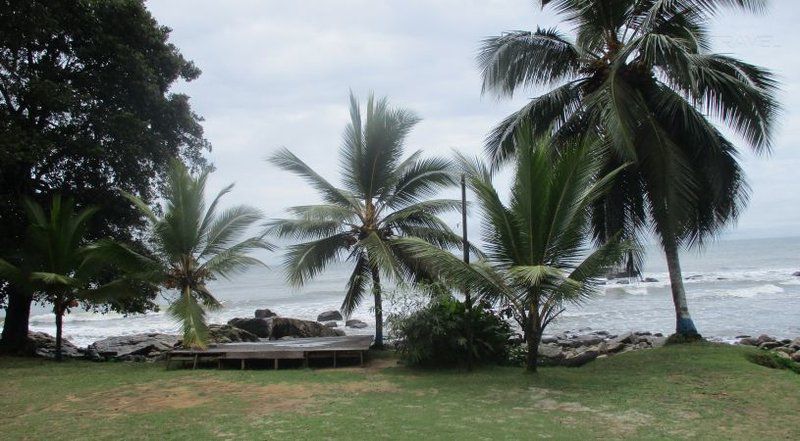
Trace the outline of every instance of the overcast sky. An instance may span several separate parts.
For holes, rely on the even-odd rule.
[[[373,89],[377,95],[388,95],[394,104],[415,110],[423,119],[406,144],[409,151],[423,148],[428,155],[448,154],[453,147],[470,154],[481,154],[483,137],[492,126],[540,91],[525,91],[511,102],[480,94],[480,77],[474,59],[482,38],[510,30],[560,25],[558,18],[548,11],[540,11],[534,0],[272,1],[250,1],[150,0],[147,5],[160,23],[173,29],[171,41],[204,72],[198,80],[175,88],[190,95],[194,110],[205,118],[205,132],[214,149],[209,156],[217,168],[211,181],[212,190],[234,181],[236,186],[226,203],[248,203],[262,209],[268,216],[280,216],[286,206],[318,202],[316,196],[302,181],[266,163],[263,159],[278,147],[287,146],[329,180],[338,181],[337,151],[348,116],[348,89],[364,98]],[[773,152],[768,158],[742,154],[742,162],[753,190],[750,204],[729,237],[798,235],[800,216],[800,63],[798,53],[800,13],[794,0],[774,0],[769,13],[759,16],[731,13],[719,16],[712,24],[715,50],[773,69],[783,84],[780,98],[784,109]]]

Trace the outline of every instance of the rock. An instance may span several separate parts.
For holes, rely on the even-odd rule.
[[[656,337],[658,336],[653,336],[649,338],[648,339],[651,347],[655,348],[659,348],[665,346],[668,339],[668,337],[662,337],[664,336]]]
[[[759,344],[758,339],[756,338],[750,337],[746,337],[739,340],[738,344],[743,345],[754,346],[758,346]]]
[[[623,279],[616,282],[619,285],[629,285],[630,283],[630,281],[626,279]]]
[[[55,358],[56,354],[56,338],[46,333],[29,331],[28,338],[24,352],[31,355],[47,358]],[[62,338],[62,349],[61,353],[63,358],[80,358],[84,357],[84,353],[68,340]]]
[[[792,275],[796,277],[800,277],[800,271],[796,271],[798,272],[794,272]]]
[[[631,332],[627,332],[621,334],[615,338],[611,339],[610,342],[614,342],[622,344],[628,343],[632,343],[633,341],[634,334]]]
[[[268,318],[275,317],[278,315],[277,314],[269,309],[257,309],[254,314],[255,318]]]
[[[659,280],[651,277],[647,277],[643,279],[644,284],[645,283],[654,283],[659,282]]]
[[[791,355],[795,352],[793,349],[786,347],[780,346],[782,347],[778,347],[774,348],[775,353],[776,352],[780,352],[785,353],[789,355]]]
[[[602,331],[596,331],[595,334],[598,335],[604,336],[608,336],[610,335],[608,331],[600,330]]]
[[[749,338],[752,336],[748,335],[739,335],[734,338],[738,339]]]
[[[111,337],[94,342],[87,347],[87,356],[92,359],[100,361],[105,360],[141,361],[150,360],[156,360],[162,358],[165,353],[175,348],[179,340],[178,336],[158,333],[150,333]]]
[[[621,351],[625,346],[625,344],[612,340],[608,340],[610,341],[604,342],[605,346],[605,353],[615,353]]]
[[[553,336],[543,336],[540,341],[540,343],[545,344],[555,343],[558,341],[557,337]]]
[[[590,334],[585,335],[581,335],[567,341],[563,344],[568,347],[574,347],[591,346],[596,345],[603,341],[603,337]]]
[[[335,336],[337,335],[334,329],[325,326],[318,322],[291,318],[276,317],[271,319],[271,330],[270,339],[279,339],[288,336],[299,338],[324,337]]]
[[[781,346],[781,342],[771,341],[767,341],[758,345],[759,348],[764,349],[773,349]]]
[[[250,342],[255,342],[259,341],[259,337],[254,334],[242,329],[229,325],[221,325],[213,324],[209,326],[209,341],[216,343]]]
[[[795,350],[800,350],[800,337],[796,338],[788,345],[792,348],[797,349]]]
[[[369,326],[364,322],[356,319],[346,320],[346,326],[352,328],[361,329],[366,328]]]
[[[579,367],[584,365],[598,357],[600,355],[597,351],[591,350],[586,350],[586,351],[576,354],[573,356],[569,356],[560,361],[560,365],[568,367]]]
[[[788,354],[784,352],[775,351],[774,353],[780,358],[785,358],[783,359],[791,360],[791,356]]]
[[[761,334],[757,339],[758,344],[761,344],[765,342],[775,342],[776,340],[772,337],[769,336],[765,334]]]
[[[235,318],[228,321],[227,324],[234,327],[244,330],[261,338],[270,338],[271,334],[271,321],[275,319],[275,317],[269,319],[261,318]]]
[[[639,336],[648,336],[652,335],[652,333],[648,331],[638,331],[634,333],[634,335]]]
[[[564,358],[565,354],[563,350],[560,346],[553,344],[540,344],[538,348],[537,354],[537,358],[540,363],[547,364],[554,364],[558,362]]]
[[[318,322],[339,321],[343,320],[343,316],[341,314],[338,310],[327,311],[322,313],[318,315],[317,320]]]
[[[332,329],[336,336],[346,336],[346,332],[344,330],[337,328],[333,328],[335,329]]]
[[[684,280],[698,280],[702,278],[704,276],[700,275],[692,275],[684,278],[686,279]]]
[[[324,323],[323,324],[323,325],[329,328],[336,328],[340,325],[335,321],[329,321]]]
[[[791,357],[792,360],[796,362],[800,363],[800,351],[796,351]]]

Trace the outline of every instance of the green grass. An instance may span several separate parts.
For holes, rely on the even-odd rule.
[[[169,370],[158,364],[69,362],[60,364],[42,360],[0,359],[0,373],[4,382],[0,396],[0,437],[7,439],[348,439],[360,438],[411,439],[593,439],[597,438],[662,439],[800,439],[800,375],[787,370],[770,369],[747,361],[746,355],[755,349],[707,344],[691,344],[628,353],[596,361],[581,368],[545,368],[535,375],[528,375],[518,368],[482,368],[473,372],[416,370],[401,367],[329,370]],[[387,365],[385,358],[372,363]]]

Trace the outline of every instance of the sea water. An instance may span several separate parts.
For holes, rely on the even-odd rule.
[[[709,244],[702,252],[688,251],[681,256],[689,307],[698,329],[704,335],[722,340],[731,340],[742,334],[757,335],[763,333],[783,338],[800,336],[800,278],[792,274],[800,270],[800,238],[723,240]],[[549,328],[548,333],[587,328],[617,333],[629,330],[638,330],[667,333],[674,329],[674,314],[665,262],[657,246],[649,246],[643,276],[659,280],[651,283],[623,280],[612,280],[605,284],[597,296],[579,305],[566,305],[565,310]],[[314,320],[320,312],[340,308],[350,268],[346,263],[332,266],[311,283],[300,289],[289,288],[280,266],[250,271],[230,281],[216,280],[209,286],[225,307],[209,314],[209,322],[223,323],[234,317],[252,317],[255,309],[268,308],[283,316]],[[80,347],[107,336],[152,332],[177,333],[178,327],[163,307],[161,312],[140,315],[96,314],[75,309],[65,318],[64,333],[67,338]],[[30,325],[32,330],[54,334],[54,317],[46,306],[36,305],[33,309]],[[350,317],[367,322],[370,327],[358,330],[347,328],[348,333],[373,333],[374,325],[371,297],[366,295],[363,303]],[[170,293],[164,293],[160,303],[167,305]],[[390,312],[399,308],[390,302],[384,308]]]

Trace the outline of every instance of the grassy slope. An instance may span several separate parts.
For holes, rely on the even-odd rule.
[[[302,439],[339,438],[448,439],[529,439],[541,436],[559,439],[600,438],[661,439],[685,438],[718,439],[800,439],[800,375],[761,367],[746,361],[743,354],[752,349],[702,344],[635,352],[596,361],[580,369],[546,368],[533,377],[516,368],[484,368],[471,373],[452,371],[416,371],[400,367],[381,369],[215,371],[165,370],[157,364],[67,362],[62,364],[34,360],[0,359],[0,373],[3,383],[0,393],[0,438],[7,439],[147,439],[210,439]]]

